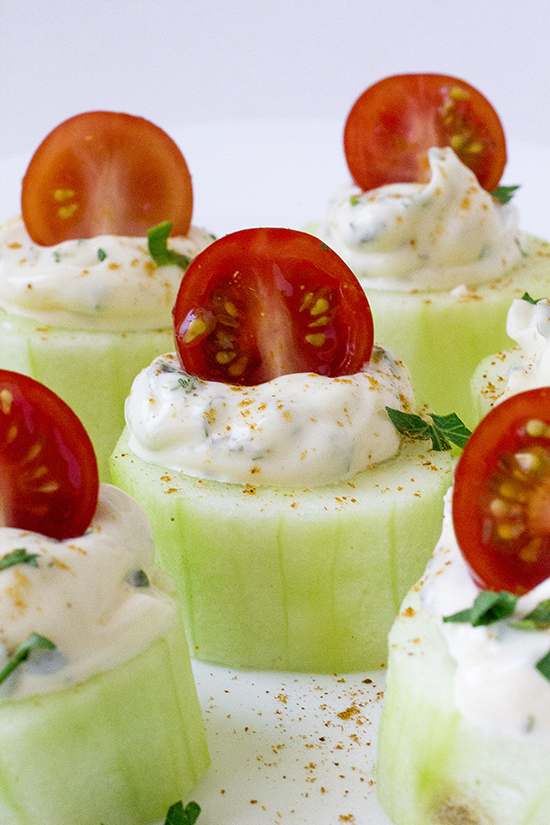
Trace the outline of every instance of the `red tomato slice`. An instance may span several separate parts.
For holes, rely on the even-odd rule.
[[[82,535],[89,526],[96,508],[99,488],[97,464],[92,444],[81,422],[68,405],[50,390],[30,377],[6,370],[0,370],[0,472],[2,480],[0,491],[0,525],[38,532],[59,540]]]
[[[356,277],[338,255],[313,235],[288,229],[260,228],[240,231],[223,237],[207,248],[191,263],[182,281],[174,309],[175,336],[181,362],[186,372],[202,379],[242,385],[260,384],[284,374],[306,372],[335,376],[357,372],[370,359],[373,343],[373,324],[368,300]]]
[[[174,235],[186,235],[190,226],[193,204],[191,177],[184,157],[175,142],[161,129],[147,120],[127,114],[105,111],[92,111],[75,116],[58,125],[44,140],[35,152],[23,180],[22,195],[22,214],[28,232],[33,241],[42,245],[52,245],[70,239],[89,238],[104,234],[145,237],[150,228],[164,221],[172,221]]]
[[[457,541],[477,583],[485,589],[504,590],[519,594],[526,592],[550,576],[550,387],[542,387],[512,396],[494,408],[481,422],[471,436],[458,463],[455,476],[453,498],[453,520]]]
[[[489,191],[494,190],[500,181],[506,162],[506,146],[504,133],[496,111],[480,92],[462,80],[439,74],[406,74],[385,78],[366,90],[357,100],[349,113],[344,132],[344,148],[349,169],[356,183],[365,191],[393,182],[428,182],[430,175],[427,153],[429,148],[451,146],[463,163],[473,171],[482,187]]]

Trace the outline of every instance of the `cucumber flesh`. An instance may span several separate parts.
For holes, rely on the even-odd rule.
[[[156,639],[142,653],[113,669],[95,676],[78,685],[17,700],[6,700],[0,704],[0,822],[5,825],[149,825],[164,818],[169,807],[179,799],[185,799],[209,765],[205,734],[183,628],[178,619],[165,635]]]
[[[70,406],[82,421],[95,447],[101,481],[110,482],[109,458],[124,427],[124,404],[136,374],[160,354],[173,349],[173,329],[127,332],[93,332],[42,327],[33,321],[0,310],[0,368],[21,372],[47,385]]]
[[[521,361],[521,351],[518,346],[486,357],[480,362],[471,379],[471,390],[472,400],[478,421],[485,416],[494,405],[505,389],[508,376],[509,367]]]
[[[515,343],[506,334],[507,314],[513,299],[521,297],[525,291],[533,295],[547,295],[550,291],[550,244],[528,235],[524,247],[525,258],[510,270],[509,276],[468,290],[407,292],[375,289],[363,282],[373,314],[376,341],[386,346],[405,362],[410,371],[418,406],[426,406],[441,415],[455,412],[471,429],[478,420],[478,413],[471,400],[470,379],[483,358],[510,347]]]
[[[140,460],[130,451],[125,430],[112,457],[112,481],[135,497],[149,516],[153,527],[158,562],[174,579],[178,587],[192,656],[232,667],[330,673],[377,669],[387,661],[387,634],[404,595],[423,570],[441,531],[444,493],[451,481],[451,455],[431,452],[427,442],[406,442],[398,458],[352,476],[351,481],[307,490],[245,486],[198,479]]]
[[[387,686],[379,731],[377,774],[377,790],[379,802],[395,825],[547,825],[550,820],[550,742],[487,733],[468,721],[455,706],[453,684],[455,664],[448,651],[446,641],[436,620],[423,611],[417,586],[409,594],[391,631]]]

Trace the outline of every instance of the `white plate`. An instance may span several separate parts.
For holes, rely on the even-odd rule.
[[[390,821],[377,804],[375,784],[376,738],[385,682],[384,673],[321,676],[233,671],[196,662],[194,667],[213,765],[192,796],[201,805],[200,825],[342,825],[390,825]],[[193,176],[195,195],[194,222],[219,235],[247,227],[263,225],[300,228],[320,216],[330,191],[349,178],[341,147],[342,124],[329,120],[265,120],[259,121],[194,125],[169,130],[184,152]],[[522,185],[516,197],[523,229],[550,239],[550,211],[545,207],[550,186],[550,148],[511,141],[504,183]],[[0,221],[19,211],[20,183],[31,153],[0,159]]]

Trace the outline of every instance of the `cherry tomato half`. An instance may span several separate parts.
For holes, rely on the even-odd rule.
[[[96,510],[99,488],[97,464],[92,444],[81,422],[68,405],[49,389],[30,377],[6,370],[0,370],[0,525],[41,533],[59,540],[82,535],[88,527]]]
[[[473,171],[482,187],[491,192],[498,185],[506,163],[506,146],[504,133],[496,111],[480,92],[461,79],[437,74],[406,74],[388,77],[368,88],[357,100],[349,113],[344,131],[344,148],[349,169],[355,182],[365,191],[393,182],[428,182],[430,175],[427,153],[432,146],[451,146],[461,161]]]
[[[182,281],[174,309],[175,338],[181,362],[186,372],[202,379],[242,385],[259,384],[288,373],[311,372],[332,377],[356,372],[370,359],[373,343],[373,324],[369,303],[356,277],[338,255],[313,235],[289,229],[260,228],[243,230],[223,237],[207,248],[191,263]]]
[[[172,234],[186,235],[190,226],[193,204],[191,177],[185,160],[177,145],[162,129],[145,119],[127,114],[107,111],[92,111],[75,116],[58,125],[43,141],[34,154],[23,180],[22,195],[22,214],[28,232],[33,241],[42,245],[52,245],[69,239],[88,238],[106,234],[145,237],[149,228],[169,219],[173,225]]]
[[[453,502],[453,521],[457,541],[477,583],[485,589],[504,590],[519,594],[526,592],[550,576],[550,387],[543,387],[512,396],[496,406],[481,422],[470,437],[457,466],[454,483]]]

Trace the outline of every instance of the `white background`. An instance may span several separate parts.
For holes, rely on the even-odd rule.
[[[429,71],[459,75],[482,90],[496,107],[511,138],[550,144],[550,6],[546,0],[337,0],[0,0],[0,156],[30,150],[60,121],[85,109],[108,108],[145,116],[166,128],[203,121],[282,117],[315,117],[344,119],[354,100],[369,84],[390,73]]]

